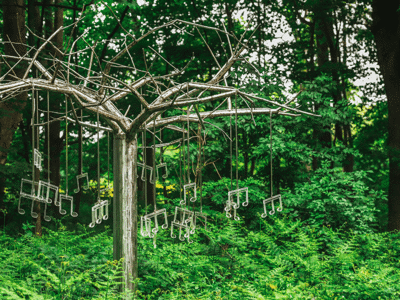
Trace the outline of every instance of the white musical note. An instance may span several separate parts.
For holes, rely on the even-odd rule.
[[[74,189],[74,193],[79,193],[81,187],[80,182],[81,181],[82,181],[86,182],[86,186],[84,182],[82,185],[82,187],[84,190],[88,190],[89,188],[89,186],[88,173],[83,173],[79,175],[76,175],[77,183],[77,187],[78,188]],[[82,179],[84,180],[79,180]]]
[[[60,198],[59,205],[59,210],[60,214],[66,214],[66,209],[65,211],[62,207],[62,204],[63,200],[67,200],[71,202],[70,211],[71,216],[73,217],[77,217],[78,215],[78,213],[74,212],[73,209],[73,197],[65,194],[60,194],[59,200]]]
[[[283,208],[282,205],[281,195],[279,194],[272,197],[263,200],[263,204],[264,212],[261,216],[263,218],[264,218],[268,215],[266,205],[269,203],[271,203],[272,209],[269,213],[271,215],[275,214],[275,208],[274,201],[280,200],[279,201],[280,207],[277,208],[277,211],[281,212]]]

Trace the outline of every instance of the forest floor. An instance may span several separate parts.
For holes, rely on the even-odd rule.
[[[300,221],[287,218],[283,215],[279,218],[262,221],[258,230],[249,230],[240,222],[225,221],[223,226],[209,225],[209,230],[199,229],[191,237],[193,243],[170,238],[170,230],[164,230],[157,235],[157,248],[153,247],[153,240],[139,237],[139,273],[137,299],[375,299],[400,299],[400,233],[379,233],[365,234],[341,231],[325,227],[307,226]],[[121,263],[112,260],[112,235],[109,226],[98,226],[97,231],[91,231],[88,227],[78,224],[72,232],[59,222],[56,230],[44,229],[42,238],[33,237],[30,223],[23,224],[24,233],[13,236],[0,231],[0,299],[121,299],[116,282]]]

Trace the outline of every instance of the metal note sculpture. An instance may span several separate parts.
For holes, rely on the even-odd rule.
[[[22,179],[21,182],[20,194],[18,208],[18,212],[21,214],[25,214],[25,210],[21,209],[21,199],[24,198],[28,199],[32,201],[37,201],[43,203],[50,203],[53,201],[50,197],[50,190],[52,185],[42,181],[36,182],[26,179]]]
[[[50,218],[47,214],[47,204],[53,203],[57,205],[59,187],[48,182],[40,181],[39,180],[38,191],[38,200],[32,201],[31,211],[31,215],[33,218],[37,218],[38,214],[34,211],[34,202],[37,201],[44,203],[45,203],[44,216],[44,220],[48,222],[51,221],[51,216]]]
[[[198,218],[202,218],[204,221],[205,230],[207,230],[207,216],[201,212],[195,212],[194,221],[194,228],[197,228],[197,220]]]
[[[187,201],[187,195],[192,188],[193,190],[193,197],[190,197],[189,200],[191,202],[195,202],[197,199],[196,183],[191,183],[184,185],[184,199],[180,201],[181,206],[182,205],[186,205]]]
[[[43,182],[42,180],[42,184],[40,186],[39,191],[42,195],[41,197],[44,199],[48,199],[47,203],[53,203],[57,206],[58,206],[58,202],[59,196],[58,198],[59,192],[59,187],[48,182]]]
[[[34,210],[34,205],[35,201],[45,204],[44,215],[44,220],[49,222],[52,218],[47,215],[47,205],[54,201],[55,205],[58,198],[58,187],[47,182],[42,181],[36,182],[26,179],[22,179],[21,182],[20,194],[18,206],[18,212],[21,214],[25,214],[25,210],[21,208],[21,199],[24,198],[28,199],[32,201],[31,208],[31,216],[37,219],[38,215]]]
[[[165,163],[160,163],[160,164],[156,166],[156,180],[160,179],[159,178],[159,169],[165,167],[165,174],[161,176],[165,179],[167,178],[169,173],[168,171],[167,164]]]
[[[74,193],[79,193],[80,189],[87,190],[89,189],[89,184],[88,173],[83,173],[79,175],[76,175],[77,183],[77,187],[78,188],[74,189]],[[81,181],[83,181],[83,184],[80,184]],[[86,181],[86,185],[85,183]]]
[[[35,167],[39,169],[39,171],[42,171],[42,168],[41,164],[43,160],[41,153],[35,148],[34,151],[34,163]]]
[[[89,227],[93,228],[96,224],[100,224],[103,220],[107,220],[109,217],[109,211],[108,206],[109,204],[108,200],[104,200],[102,201],[99,199],[96,204],[92,207],[92,221],[89,225]]]
[[[152,213],[145,215],[141,217],[141,229],[140,231],[142,236],[145,237],[154,238],[155,235],[159,230],[158,216],[164,216],[164,224],[161,226],[163,230],[164,229],[168,228],[168,223],[166,210],[165,208],[163,209],[157,210]],[[154,226],[152,229],[152,224],[154,221]]]
[[[269,213],[271,215],[275,214],[275,208],[274,201],[278,201],[279,199],[279,206],[277,209],[278,212],[281,212],[283,208],[282,205],[281,195],[279,194],[274,196],[273,196],[264,200],[263,199],[263,203],[264,213],[260,216],[263,218],[265,218],[268,214],[266,205],[269,203],[271,203],[272,209]]]
[[[153,184],[158,180],[159,180],[159,169],[164,167],[165,169],[165,174],[161,176],[164,178],[164,179],[168,177],[169,172],[168,171],[167,165],[166,163],[162,163],[156,166],[155,171],[155,176],[153,176],[153,172],[154,168],[150,166],[143,163],[139,163],[138,161],[137,166],[142,168],[141,178],[143,182],[144,181],[146,180],[145,175],[145,170],[149,170],[150,172],[150,177],[149,175],[150,181],[150,183]],[[139,177],[137,174],[137,178]]]
[[[173,228],[175,227],[179,228],[179,239],[183,242],[186,238],[189,243],[193,243],[193,242],[190,238],[191,233],[190,230],[190,225],[173,222],[171,224],[171,236],[172,238],[176,238],[177,237],[173,232]],[[183,230],[184,232],[182,236],[182,234]]]
[[[240,195],[241,193],[245,193],[246,200],[242,203],[242,206],[246,207],[249,203],[248,194],[248,188],[247,187],[234,190],[228,192],[228,200],[226,203],[225,211],[228,218],[232,218],[232,214],[230,212],[233,208],[233,217],[236,221],[241,219],[237,216],[236,210],[240,207]],[[236,203],[234,199],[234,198],[236,195]]]
[[[47,215],[47,204],[45,204],[44,213],[44,217],[43,215],[44,220],[48,222],[51,221],[51,217]]]
[[[150,221],[152,220],[145,218],[143,217],[145,216],[141,216],[141,221],[140,226],[141,224],[140,231],[141,235],[144,237],[151,237],[151,231],[147,230],[150,228],[151,228],[151,224],[147,224],[152,222]]]
[[[194,234],[195,226],[195,213],[192,211],[179,207],[175,207],[175,212],[173,221],[171,223],[171,235],[172,239],[177,237],[174,233],[174,227],[179,228],[179,239],[182,241],[186,239],[187,239],[190,244],[194,241],[190,240],[190,234]],[[183,235],[182,237],[182,231],[185,231]]]
[[[142,181],[146,181],[145,170],[149,170],[150,172],[150,176],[149,176],[151,185],[152,184],[154,184],[153,175],[153,167],[147,165],[139,162],[138,161],[137,166],[142,168],[141,179]],[[139,178],[139,175],[137,175],[137,178]],[[138,171],[137,174],[139,173]]]
[[[62,206],[63,200],[67,200],[71,202],[70,209],[70,215],[73,217],[77,217],[78,215],[78,213],[74,212],[73,209],[73,197],[69,195],[65,194],[60,194],[59,201],[59,213],[62,214],[66,214],[67,211],[62,208]]]

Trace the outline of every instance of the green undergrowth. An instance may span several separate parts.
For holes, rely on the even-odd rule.
[[[233,222],[220,215],[208,223],[208,231],[200,229],[192,236],[193,244],[170,238],[170,230],[164,230],[157,235],[157,248],[153,248],[153,240],[139,237],[139,274],[137,299],[375,299],[398,299],[400,295],[400,233],[378,233],[360,234],[349,231],[335,230],[328,227],[307,225],[303,222],[291,219],[281,213],[265,220],[260,218],[259,228],[250,232],[242,221]],[[91,232],[87,227],[79,226],[75,232],[67,231],[62,225],[58,231],[45,230],[42,238],[31,237],[29,226],[25,225],[26,234],[14,237],[0,233],[0,299],[122,299],[123,295],[118,292],[118,281],[121,262],[112,262],[112,238],[109,230],[99,234]]]

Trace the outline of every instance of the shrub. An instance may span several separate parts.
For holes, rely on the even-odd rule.
[[[365,182],[369,180],[368,175],[368,171],[357,171],[350,173],[343,172],[340,170],[330,169],[326,164],[325,166],[311,173],[308,181],[301,183],[297,183],[293,192],[284,193],[284,201],[290,212],[298,216],[308,224],[322,226],[330,226],[337,228],[351,229],[355,232],[370,232],[377,228],[376,214],[378,211],[375,205],[375,201],[380,200],[387,200],[387,196],[381,191],[377,191],[370,188]]]

